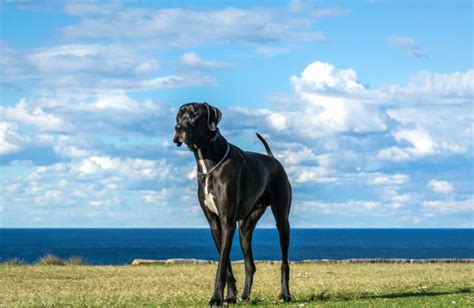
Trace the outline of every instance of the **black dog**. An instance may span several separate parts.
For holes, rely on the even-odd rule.
[[[245,284],[241,299],[244,301],[249,299],[254,275],[256,269],[253,258],[251,245],[253,229],[269,204],[278,228],[282,256],[281,273],[281,287],[280,300],[286,302],[291,300],[288,283],[289,275],[288,253],[290,229],[288,218],[291,202],[291,187],[286,173],[279,161],[275,159],[266,141],[257,133],[266,150],[268,155],[244,151],[228,142],[219,132],[217,127],[222,115],[218,109],[205,103],[189,103],[181,106],[177,114],[175,132],[173,140],[180,147],[184,142],[195,155],[198,173],[198,195],[201,207],[209,223],[214,241],[220,256],[213,296],[209,302],[210,306],[236,302],[236,288],[229,255],[237,221],[238,223],[241,247],[245,260]],[[227,297],[224,303],[223,294],[226,283],[228,288]]]

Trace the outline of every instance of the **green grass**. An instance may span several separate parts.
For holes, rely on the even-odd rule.
[[[205,306],[212,293],[216,265],[212,264],[200,265],[99,266],[84,266],[19,265],[15,263],[0,264],[0,306],[46,306],[57,305],[90,306],[123,306],[190,305]],[[474,303],[474,265],[470,264],[292,264],[290,286],[293,298],[292,306],[357,306],[364,307],[395,306],[406,307],[434,306],[432,307],[457,305],[473,307]],[[276,305],[279,291],[279,265],[258,264],[250,303],[260,305]],[[233,268],[236,275],[238,291],[242,291],[244,274],[243,264],[235,264]]]

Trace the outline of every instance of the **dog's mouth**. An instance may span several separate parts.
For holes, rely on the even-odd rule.
[[[173,137],[173,141],[179,148],[184,142],[184,134],[175,134],[174,139]]]

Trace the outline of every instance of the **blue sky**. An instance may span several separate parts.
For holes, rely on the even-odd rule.
[[[246,150],[265,151],[253,134],[256,130],[266,136],[274,152],[288,172],[295,192],[290,221],[294,227],[472,227],[474,195],[473,118],[474,78],[472,40],[473,5],[471,1],[252,1],[108,2],[46,2],[39,5],[33,2],[0,3],[1,24],[0,35],[0,172],[1,178],[0,227],[207,227],[197,201],[194,157],[186,149],[175,147],[171,140],[177,108],[188,101],[206,101],[222,109],[221,132],[233,143]],[[274,223],[269,211],[259,223],[259,227],[272,227]]]

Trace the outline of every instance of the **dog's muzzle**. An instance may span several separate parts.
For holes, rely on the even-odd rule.
[[[182,145],[184,143],[185,137],[185,129],[184,125],[178,123],[175,127],[175,133],[173,137],[173,141],[178,147]]]
[[[184,136],[182,135],[175,134],[173,140],[173,141],[178,147],[182,145],[184,142]]]

